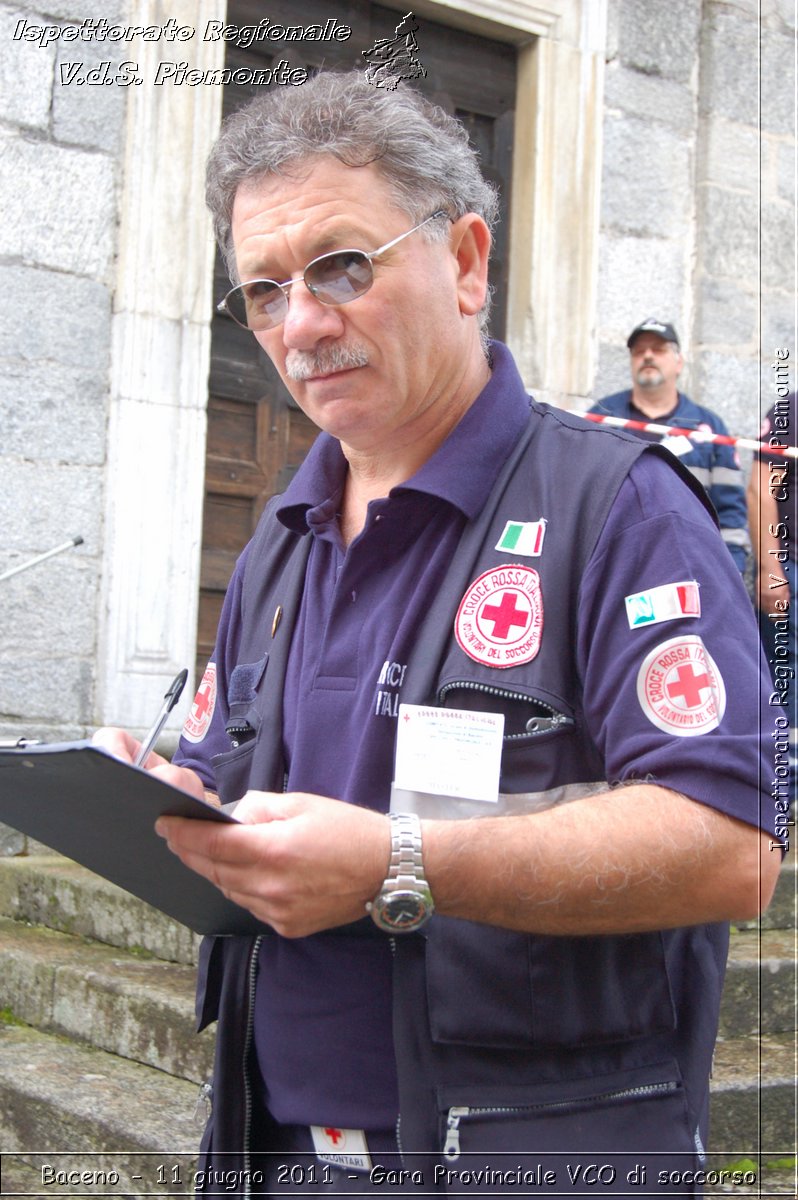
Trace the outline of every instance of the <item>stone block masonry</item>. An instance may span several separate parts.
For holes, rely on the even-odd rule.
[[[794,344],[795,236],[795,13],[793,4],[683,0],[666,6],[638,0],[609,0],[605,82],[604,156],[599,257],[599,366],[593,392],[596,397],[630,385],[625,339],[635,322],[651,313],[674,322],[681,336],[687,364],[682,389],[720,413],[735,434],[755,438],[768,396],[768,361],[773,345]]]
[[[65,89],[56,85],[65,47],[38,45],[12,36],[19,20],[41,21],[41,15],[30,5],[0,6],[0,156],[0,207],[4,215],[0,236],[0,409],[2,416],[0,515],[0,572],[32,558],[78,534],[85,543],[0,584],[4,634],[0,644],[0,736],[35,735],[49,738],[82,736],[93,726],[110,366],[112,292],[118,218],[119,158],[124,132],[124,97],[117,88]],[[80,5],[57,0],[47,4],[48,21],[68,24],[88,15],[119,16],[121,3]],[[86,44],[83,57],[99,56],[100,47]]]

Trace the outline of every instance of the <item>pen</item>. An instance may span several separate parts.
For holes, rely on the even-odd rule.
[[[177,703],[183,690],[188,674],[187,669],[183,669],[175,678],[165,694],[161,709],[152,727],[142,743],[135,761],[135,766],[142,766],[153,748],[169,714]]]

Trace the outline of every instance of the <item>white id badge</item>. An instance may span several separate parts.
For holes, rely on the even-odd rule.
[[[394,783],[392,793],[392,809],[407,807],[403,800],[410,793],[439,798],[447,797],[466,802],[474,802],[488,810],[498,803],[504,714],[401,704],[399,710]]]

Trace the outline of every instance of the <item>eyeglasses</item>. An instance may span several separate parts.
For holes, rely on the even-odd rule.
[[[447,215],[443,210],[438,210],[412,228],[372,252],[355,249],[342,249],[319,256],[308,264],[300,277],[313,296],[325,305],[340,306],[363,296],[371,287],[374,280],[373,261],[431,221]],[[228,315],[242,327],[254,332],[261,332],[274,328],[283,322],[288,312],[289,298],[288,289],[299,279],[292,279],[282,283],[267,279],[255,279],[241,284],[231,290],[217,306],[217,310]]]

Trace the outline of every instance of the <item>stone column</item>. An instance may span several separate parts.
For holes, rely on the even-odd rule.
[[[135,48],[142,84],[132,86],[128,102],[119,251],[113,327],[100,672],[97,709],[98,721],[139,730],[149,725],[173,676],[194,659],[203,499],[205,433],[213,248],[210,222],[204,207],[204,165],[220,121],[222,87],[207,83],[194,86],[154,82],[160,61],[185,60],[202,71],[223,66],[224,42],[201,40],[206,21],[225,17],[223,0],[201,0],[197,3],[171,3],[168,14],[198,31],[187,44],[140,41]],[[127,19],[134,24],[164,24],[163,7],[154,0],[136,0]]]

